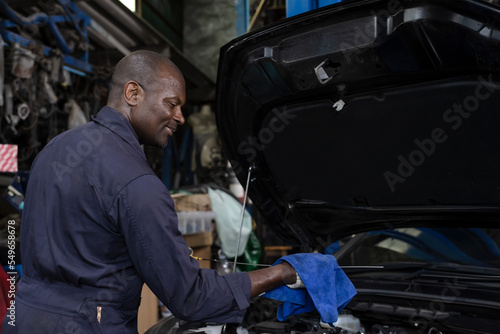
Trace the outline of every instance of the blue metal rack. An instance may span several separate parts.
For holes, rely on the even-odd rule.
[[[0,32],[5,42],[19,45],[25,47],[35,46],[41,48],[44,55],[48,56],[52,54],[53,48],[43,45],[40,42],[29,39],[6,29],[17,27],[27,27],[41,25],[47,25],[52,36],[56,42],[57,48],[63,55],[63,60],[65,68],[77,74],[82,75],[93,72],[92,65],[89,64],[88,35],[88,27],[91,22],[91,18],[77,7],[71,0],[56,0],[64,8],[66,15],[59,15],[51,16],[44,13],[38,13],[27,18],[20,15],[10,8],[5,0],[0,0],[0,12],[10,20],[0,20]],[[56,23],[68,22],[71,23],[82,38],[84,42],[85,50],[79,58],[73,56],[74,51],[68,44],[59,30]]]
[[[286,13],[287,17],[294,16],[318,8],[336,3],[343,1],[341,0],[286,0]]]

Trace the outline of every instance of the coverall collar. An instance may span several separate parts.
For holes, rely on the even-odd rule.
[[[146,158],[145,154],[140,144],[137,136],[132,126],[128,120],[119,112],[113,108],[105,105],[99,112],[96,116],[92,116],[92,120],[97,123],[103,126],[116,134],[121,138],[133,148],[140,153],[145,160]]]

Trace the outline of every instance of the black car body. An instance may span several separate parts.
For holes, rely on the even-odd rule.
[[[466,0],[361,0],[347,1],[288,19],[235,39],[221,49],[217,88],[217,124],[225,151],[242,185],[249,181],[249,197],[278,235],[301,246],[303,250],[334,253],[359,293],[346,308],[345,316],[360,322],[357,329],[344,328],[344,333],[500,333],[500,253],[499,249],[500,183],[500,7],[491,2]],[[299,327],[296,323],[281,332],[340,331],[313,326]]]

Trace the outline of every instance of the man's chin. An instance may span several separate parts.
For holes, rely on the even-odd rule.
[[[168,136],[165,140],[160,143],[158,143],[157,147],[159,147],[163,149],[164,148],[168,145],[168,138],[169,140]]]
[[[143,145],[151,146],[161,148],[163,149],[164,148],[168,145],[168,138],[162,141],[156,141],[148,142],[144,142]]]
[[[144,140],[143,139],[142,144],[155,147],[164,148],[167,146],[170,136],[166,135],[162,136],[158,136],[150,138],[148,139],[150,140]]]

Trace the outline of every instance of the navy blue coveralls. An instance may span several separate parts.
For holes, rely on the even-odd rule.
[[[214,270],[200,269],[197,261],[188,256],[189,250],[177,226],[177,216],[169,192],[149,166],[131,124],[125,117],[110,107],[104,107],[91,122],[63,133],[52,140],[36,158],[31,172],[21,226],[21,245],[23,276],[17,286],[15,327],[8,324],[6,318],[2,326],[2,333],[36,334],[42,333],[137,333],[137,310],[140,303],[141,288],[145,282],[162,302],[178,317],[192,321],[241,322],[249,302],[251,286],[247,272],[220,276]]]

